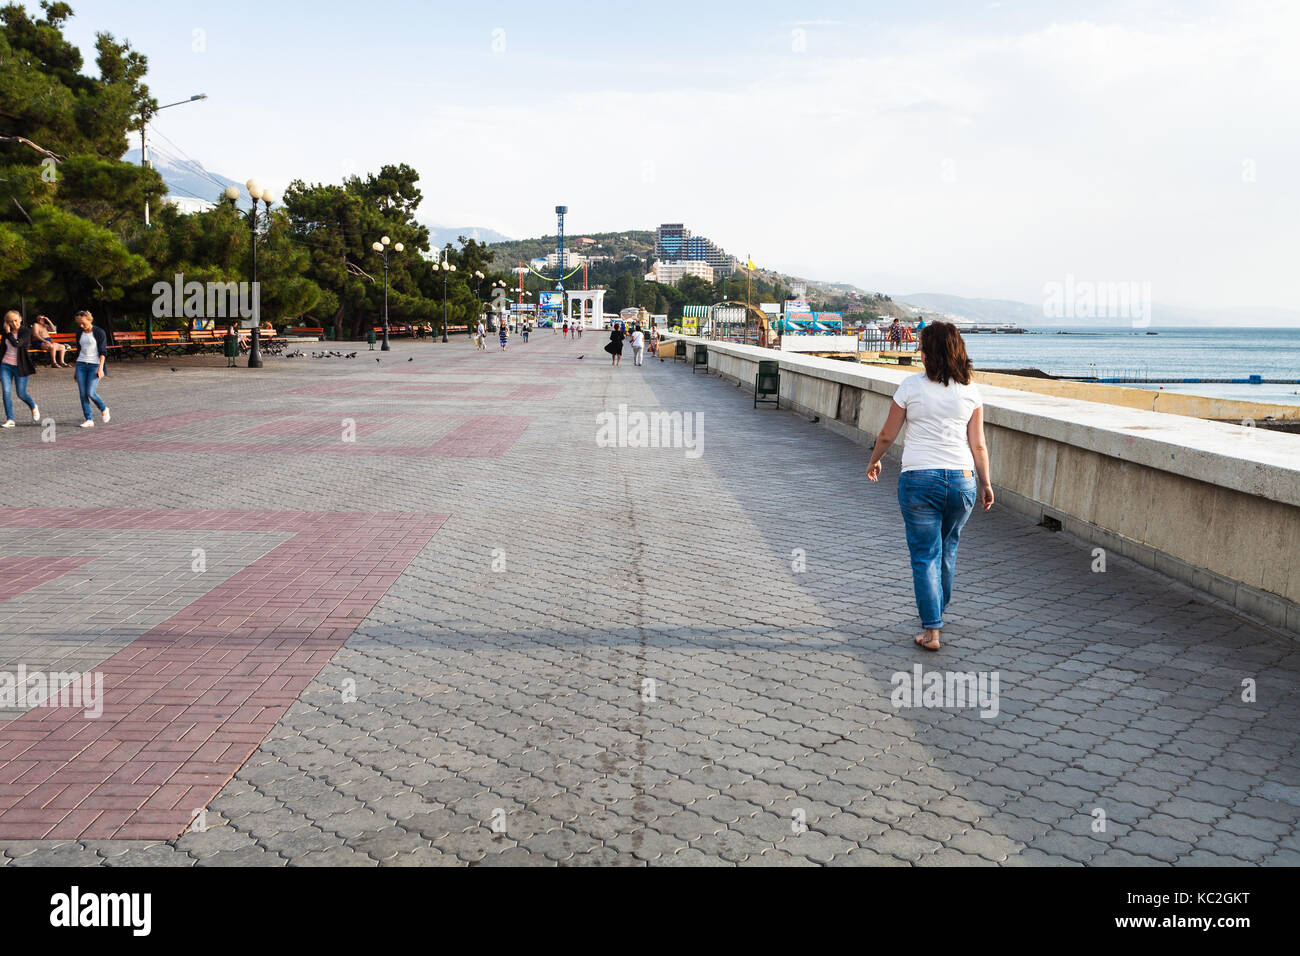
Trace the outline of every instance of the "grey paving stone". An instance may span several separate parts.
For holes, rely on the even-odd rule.
[[[148,452],[145,438],[92,456],[55,451],[67,480],[92,489],[92,505],[126,509],[165,484],[170,508],[211,508],[209,474],[242,474],[225,507],[298,509],[309,487],[311,508],[342,513],[370,506],[378,473],[395,508],[451,516],[208,809],[211,829],[164,844],[0,844],[6,865],[98,862],[107,865],[781,865],[1148,865],[1295,861],[1300,805],[1293,699],[1300,684],[1300,650],[1206,604],[1186,609],[1160,578],[1133,568],[1122,577],[1076,573],[1087,551],[1001,508],[974,517],[963,538],[949,660],[1003,673],[1003,710],[998,720],[890,706],[889,677],[915,660],[908,638],[914,611],[890,470],[877,488],[862,484],[863,449],[784,412],[754,412],[741,390],[654,361],[637,370],[576,361],[574,344],[544,335],[504,354],[399,341],[378,365],[272,362],[252,389],[246,373],[193,363],[174,375],[146,362],[114,370],[114,413],[125,423],[173,406],[274,416],[403,414],[376,438],[399,455],[283,455],[271,446],[310,438],[268,438],[266,454]],[[117,601],[105,620],[78,609],[66,584],[55,581],[0,604],[0,665],[8,657],[98,661],[194,600],[167,572],[193,536],[107,532],[92,542],[0,523],[0,552],[107,557]],[[705,455],[696,462],[671,449],[595,449],[594,413],[612,405],[700,411],[709,430]],[[414,454],[461,423],[486,436],[494,414],[526,418],[523,434],[492,458]],[[287,538],[249,528],[221,532],[210,552],[230,576]],[[499,402],[444,386],[421,396],[412,387],[458,381],[457,371],[507,394],[519,386],[556,385],[551,400]],[[1243,671],[1269,673],[1278,703],[1242,707],[1215,681]],[[40,456],[16,454],[13,506],[39,505]],[[212,419],[168,435],[190,443],[243,441],[233,423]],[[580,494],[498,494],[520,474],[543,490],[584,478]],[[852,502],[806,498],[807,476],[854,493]],[[836,575],[792,574],[788,559],[796,546]],[[36,626],[57,616],[82,637],[70,648]],[[345,703],[337,691],[346,676],[358,680],[360,700]],[[304,385],[339,387],[329,398],[293,394]],[[1091,834],[1091,809],[1107,811],[1108,832]],[[866,592],[842,583],[870,573],[881,580]],[[496,808],[507,815],[504,835],[483,825]],[[508,555],[508,573],[491,573],[494,548]],[[658,680],[657,700],[641,700],[642,678]],[[791,831],[794,808],[804,809],[809,831]],[[772,468],[772,448],[800,469]]]

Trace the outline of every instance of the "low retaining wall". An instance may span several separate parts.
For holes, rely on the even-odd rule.
[[[1053,518],[1068,532],[1210,594],[1253,618],[1300,635],[1300,436],[981,384],[993,480],[1000,503],[1040,520]],[[824,425],[862,444],[870,444],[885,421],[895,388],[915,370],[876,367],[693,338],[673,336],[708,348],[710,371],[752,387],[760,360],[779,361],[781,407],[819,418]],[[906,429],[890,455],[901,455]]]

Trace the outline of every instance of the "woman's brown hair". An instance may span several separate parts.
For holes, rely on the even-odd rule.
[[[965,385],[970,385],[973,367],[966,351],[962,337],[954,324],[938,321],[925,326],[920,335],[920,347],[927,377],[946,386],[952,381]]]

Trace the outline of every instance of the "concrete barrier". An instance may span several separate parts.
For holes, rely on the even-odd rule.
[[[1236,425],[981,384],[993,480],[1000,502],[1037,520],[1054,519],[1063,530],[1205,592],[1250,617],[1300,636],[1300,436]],[[885,421],[895,388],[915,370],[883,368],[688,337],[673,337],[708,345],[710,371],[752,387],[760,358],[781,364],[780,407],[819,418],[825,426],[860,443],[870,444]],[[905,429],[890,457],[900,456],[906,437]]]

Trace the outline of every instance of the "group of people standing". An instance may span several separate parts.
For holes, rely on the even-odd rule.
[[[19,312],[11,310],[5,314],[2,325],[3,336],[0,340],[0,385],[3,391],[4,421],[0,427],[7,429],[16,427],[13,415],[13,398],[15,394],[31,411],[33,422],[39,423],[41,419],[39,407],[28,391],[28,381],[36,371],[31,352],[44,351],[49,352],[53,368],[67,368],[66,357],[67,347],[53,341],[49,336],[56,328],[45,316],[38,316],[35,321],[26,321]],[[74,317],[77,333],[75,375],[84,418],[80,428],[92,428],[95,424],[93,410],[97,407],[105,424],[111,421],[110,409],[98,393],[98,381],[103,378],[108,347],[106,332],[94,325],[93,317],[89,311],[80,311]]]

